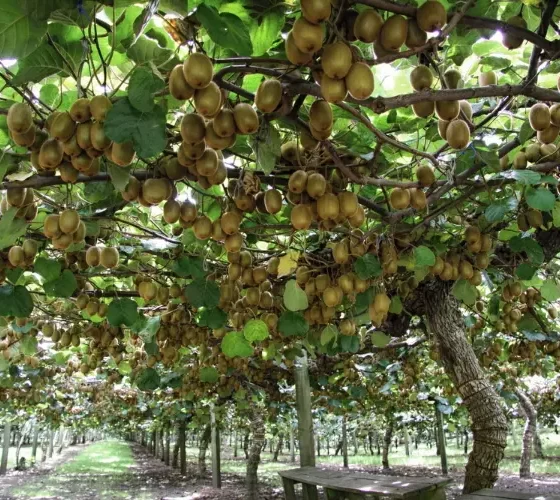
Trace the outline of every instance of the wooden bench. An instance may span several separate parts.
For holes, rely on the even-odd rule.
[[[511,490],[512,491],[507,490],[484,489],[460,496],[461,500],[560,500],[560,496],[556,495],[540,495],[537,493],[524,493]]]
[[[328,500],[350,500],[377,499],[381,497],[389,497],[397,499],[416,500],[445,500],[445,485],[449,484],[452,480],[448,478],[442,478],[395,476],[381,475],[350,471],[341,471],[323,468],[305,467],[278,472],[282,478],[286,500],[296,500],[294,484],[301,483],[309,498],[317,498],[316,491],[317,486],[323,487]]]

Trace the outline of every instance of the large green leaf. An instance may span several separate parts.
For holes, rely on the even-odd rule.
[[[477,296],[476,287],[467,281],[468,280],[461,279],[454,283],[452,292],[455,297],[463,302],[467,305],[471,306],[475,304]]]
[[[24,318],[30,315],[34,307],[32,298],[26,287],[20,285],[14,286],[10,284],[6,284],[0,287],[0,316],[12,316]]]
[[[34,51],[39,45],[47,31],[47,24],[46,19],[39,19],[29,9],[29,5],[34,2],[22,0],[2,0],[0,3],[0,59],[13,58],[21,58],[25,57]]]
[[[261,56],[269,51],[272,47],[274,43],[279,37],[281,28],[283,27],[285,20],[283,13],[277,10],[266,13],[259,25],[253,25],[250,35],[253,47],[253,56]]]
[[[111,109],[108,114],[104,126],[105,132],[109,138],[118,143],[132,141],[135,150],[139,157],[144,158],[150,158],[155,156],[163,151],[167,144],[166,129],[166,118],[165,111],[156,105],[151,112],[141,112],[134,108],[126,97],[118,101]]]
[[[131,105],[137,110],[141,112],[148,113],[152,111],[155,105],[154,98],[155,93],[163,88],[165,84],[161,78],[146,68],[140,67],[133,72],[130,78],[128,88],[128,99]]]
[[[74,274],[66,268],[59,277],[51,281],[45,283],[44,286],[45,293],[49,296],[68,298],[74,293],[78,286]]]
[[[556,198],[552,192],[548,189],[543,187],[539,188],[528,187],[525,193],[526,200],[528,205],[533,208],[544,211],[551,211],[554,207],[555,202]]]
[[[285,311],[280,317],[278,323],[278,330],[285,336],[301,336],[306,334],[309,330],[309,324],[301,313],[289,311]]]
[[[138,388],[143,391],[152,391],[157,389],[160,385],[161,379],[159,373],[153,368],[144,368],[139,374],[135,381]]]
[[[281,138],[275,127],[267,121],[263,121],[258,132],[250,142],[256,157],[256,162],[260,169],[267,174],[271,173],[275,167],[281,153]]]
[[[51,281],[56,279],[60,276],[62,267],[60,261],[53,259],[48,259],[41,256],[36,258],[34,265],[34,270],[39,274],[47,281]]]
[[[132,326],[139,318],[138,307],[135,301],[127,298],[115,299],[109,305],[107,313],[107,318],[110,324],[114,326],[119,326],[123,324],[127,326]]]
[[[244,336],[242,332],[229,332],[223,337],[221,344],[221,349],[225,356],[232,358],[235,357],[248,357],[252,356],[254,352],[253,348]]]
[[[30,82],[38,82],[51,75],[58,73],[64,69],[64,63],[62,58],[51,45],[45,42],[40,45],[31,53],[26,57],[20,60],[18,66],[18,71],[12,81],[13,84],[18,86]]]
[[[247,28],[241,19],[235,15],[230,13],[219,13],[218,10],[205,4],[201,4],[196,11],[197,18],[208,33],[210,37],[216,44],[229,49],[240,55],[250,56],[253,50],[250,36]]]
[[[214,281],[201,278],[196,279],[185,288],[185,294],[191,305],[198,308],[199,307],[213,308],[218,305],[220,297],[220,290],[218,284]]]
[[[519,253],[525,252],[530,262],[534,264],[539,265],[544,261],[544,252],[542,248],[538,242],[534,239],[530,237],[525,237],[517,236],[509,240],[509,245],[512,251]]]
[[[124,191],[129,182],[130,176],[129,171],[131,170],[128,168],[122,167],[112,163],[107,164],[107,171],[115,188],[119,191]]]
[[[12,207],[3,214],[0,219],[0,250],[13,245],[17,240],[21,236],[26,232],[27,226],[25,219],[15,218],[18,208]]]
[[[374,254],[368,254],[358,257],[354,263],[354,271],[359,278],[364,280],[379,276],[382,274],[382,268],[378,258]]]
[[[432,250],[425,246],[422,245],[415,248],[414,252],[416,268],[417,267],[434,266],[436,259],[435,255]]]
[[[219,379],[219,374],[218,370],[214,367],[201,367],[199,377],[201,382],[208,383],[216,383]]]
[[[285,290],[283,296],[283,301],[286,308],[291,311],[298,311],[307,309],[309,303],[307,295],[304,290],[301,289],[296,280],[290,280],[286,283]]]
[[[244,327],[243,333],[245,337],[249,342],[253,342],[265,340],[269,335],[268,327],[265,322],[259,319],[252,319],[247,322]]]

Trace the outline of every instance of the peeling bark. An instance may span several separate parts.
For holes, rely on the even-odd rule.
[[[251,426],[253,430],[253,437],[249,453],[249,457],[247,462],[246,479],[247,496],[248,500],[258,500],[258,478],[257,474],[260,461],[260,456],[265,438],[265,426],[262,411],[258,408],[254,410]]]
[[[393,435],[394,425],[393,421],[390,421],[387,425],[385,432],[383,443],[383,447],[382,462],[383,469],[390,469],[389,462],[389,453]]]
[[[281,452],[283,446],[284,436],[284,435],[281,431],[278,435],[278,439],[275,450],[274,449],[273,461],[276,462],[278,461],[278,457],[280,452]]]
[[[206,453],[210,442],[211,436],[211,427],[209,423],[205,427],[201,437],[199,445],[198,466],[198,475],[201,477],[206,474]]]
[[[523,435],[519,474],[521,478],[528,478],[532,475],[530,470],[532,453],[533,441],[536,431],[536,427],[537,413],[530,399],[523,391],[516,387],[515,393],[519,400],[520,405],[526,417],[526,421]]]

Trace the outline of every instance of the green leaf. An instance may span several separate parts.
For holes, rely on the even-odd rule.
[[[62,58],[50,44],[44,42],[26,57],[21,59],[18,63],[18,71],[12,81],[14,85],[19,86],[31,82],[38,82],[51,75],[55,74],[64,70],[64,62]]]
[[[23,219],[15,218],[18,208],[12,207],[3,214],[0,219],[0,250],[13,245],[17,240],[21,236],[27,231],[27,222]]]
[[[538,268],[527,263],[521,263],[516,269],[516,275],[519,279],[524,280],[531,280],[533,277]]]
[[[109,305],[107,313],[107,318],[110,324],[114,326],[119,326],[123,324],[127,326],[131,326],[139,319],[138,307],[136,302],[127,298],[115,299]]]
[[[420,267],[433,266],[436,261],[436,257],[432,250],[425,246],[420,246],[416,247],[414,251],[416,267]]]
[[[121,375],[129,375],[132,371],[132,369],[129,362],[125,360],[123,360],[117,365],[118,370]]]
[[[107,165],[107,172],[111,178],[114,187],[119,191],[124,191],[129,181],[130,174],[129,173],[130,169],[128,168],[122,167],[112,163],[108,162]]]
[[[298,284],[296,280],[291,280],[286,283],[285,290],[283,296],[283,301],[286,308],[291,311],[296,311],[303,310],[307,309],[309,304],[307,295],[301,288]]]
[[[257,319],[252,319],[247,322],[244,327],[243,333],[245,338],[250,342],[255,342],[264,340],[269,337],[269,332],[268,327],[264,321]]]
[[[49,83],[42,86],[39,93],[40,98],[43,102],[49,106],[55,106],[60,100],[60,88],[56,85]]]
[[[36,2],[25,1],[3,0],[0,4],[0,59],[15,58],[23,58],[33,52],[40,43],[47,31],[47,24],[46,19],[41,19],[36,15],[31,14],[36,6]]]
[[[279,38],[280,32],[285,22],[285,18],[282,12],[278,11],[271,11],[266,14],[259,25],[254,25],[250,33],[253,47],[252,56],[261,56],[267,53],[272,48],[275,41]]]
[[[199,326],[214,329],[223,328],[227,323],[227,314],[221,309],[216,307],[208,309],[207,308],[201,309],[199,313],[196,318],[196,321]]]
[[[309,324],[301,313],[289,311],[285,311],[280,317],[278,323],[278,330],[285,336],[298,336],[305,335],[309,330]]]
[[[338,329],[335,325],[329,324],[322,330],[320,340],[321,345],[326,345],[332,341],[334,339],[338,338],[339,334],[339,330]]]
[[[543,211],[551,211],[554,207],[556,199],[553,193],[546,188],[541,187],[539,188],[528,187],[525,193],[525,197],[528,205],[532,208],[537,209]]]
[[[510,179],[514,179],[522,184],[530,185],[533,184],[539,184],[542,178],[541,173],[530,170],[508,170],[504,172],[501,172],[495,176],[498,177]]]
[[[388,345],[391,340],[391,336],[388,335],[383,332],[379,331],[375,330],[377,331],[372,332],[371,337],[372,342],[374,346],[381,348],[382,348]]]
[[[219,46],[230,49],[239,55],[251,56],[252,51],[252,45],[250,36],[246,26],[240,18],[235,15],[228,13],[219,13],[216,9],[205,4],[202,4],[197,7],[196,16],[202,25],[207,31],[211,39]]]
[[[546,300],[550,301],[554,301],[560,298],[560,285],[552,280],[547,280],[543,285],[540,290],[542,297]]]
[[[518,137],[520,142],[520,144],[525,144],[529,139],[535,135],[535,131],[532,128],[529,122],[529,120],[524,120],[523,124],[521,126]]]
[[[206,274],[203,268],[203,259],[196,257],[191,257],[184,255],[176,260],[173,266],[174,273],[181,277],[186,278],[184,277],[203,278]]]
[[[378,258],[374,255],[370,253],[366,254],[357,258],[354,264],[354,270],[356,274],[360,279],[364,280],[379,276],[382,274],[382,268]]]
[[[143,328],[138,332],[144,343],[148,343],[152,341],[160,327],[161,321],[161,316],[154,316],[148,318]]]
[[[201,278],[197,278],[188,285],[185,289],[185,294],[191,305],[197,308],[201,307],[212,308],[218,306],[220,297],[220,290],[218,284],[214,281]]]
[[[360,345],[360,340],[358,336],[344,336],[344,335],[340,337],[340,346],[343,352],[357,353],[359,349]]]
[[[50,281],[54,280],[60,276],[61,272],[61,265],[59,261],[54,259],[48,259],[41,256],[36,258],[34,265],[34,269],[36,273],[40,274],[46,281]]]
[[[509,240],[509,245],[512,251],[518,253],[525,252],[529,260],[532,264],[539,265],[543,263],[544,259],[544,253],[542,248],[537,241],[530,237],[525,237],[517,236]]]
[[[22,318],[29,317],[34,307],[32,298],[29,292],[25,287],[20,285],[14,286],[10,284],[6,284],[0,287],[0,316],[13,316]]]
[[[69,269],[65,269],[59,277],[44,284],[44,289],[47,296],[68,298],[74,293],[78,286],[74,274]]]
[[[111,109],[108,114],[104,125],[104,129],[108,137],[115,142],[120,143],[132,141],[134,149],[140,158],[150,158],[155,156],[163,151],[167,145],[166,128],[166,115],[164,110],[160,106],[155,106],[152,111],[145,113],[139,111],[135,109],[127,98],[122,98]]]
[[[459,300],[465,303],[466,305],[471,306],[475,304],[477,296],[476,287],[467,281],[467,280],[461,279],[456,281],[453,287],[452,291],[454,296]]]
[[[237,357],[242,357],[244,358],[252,356],[254,352],[253,348],[244,336],[243,332],[229,332],[223,337],[221,344],[221,349],[225,356],[230,358]]]
[[[128,98],[132,106],[138,111],[148,113],[152,111],[155,105],[154,99],[155,93],[164,88],[165,84],[163,80],[145,67],[139,67],[133,72],[129,81],[128,90]]]
[[[152,391],[157,389],[160,385],[161,380],[160,376],[157,371],[153,368],[144,368],[139,374],[135,381],[138,388],[143,391]]]
[[[389,308],[389,312],[395,314],[399,314],[403,311],[403,307],[401,299],[398,295],[396,295],[391,298],[391,303]]]
[[[218,370],[214,367],[202,367],[200,370],[199,377],[200,381],[206,383],[216,383],[219,379],[219,374]]]
[[[282,142],[279,134],[275,127],[268,121],[263,121],[260,126],[257,134],[251,140],[251,146],[256,156],[256,162],[260,169],[266,174],[270,174],[274,169],[281,154],[281,146]]]
[[[518,203],[516,197],[511,197],[509,198],[503,199],[493,203],[486,208],[485,213],[485,217],[488,222],[497,222],[503,220],[506,214],[516,208]]]
[[[38,342],[36,337],[32,335],[24,335],[20,342],[19,348],[21,353],[27,356],[33,356],[37,351]]]
[[[174,53],[172,50],[160,47],[158,43],[144,35],[141,35],[134,44],[130,45],[132,41],[132,36],[127,40],[122,41],[123,45],[127,47],[126,55],[133,61],[139,65],[148,63],[152,63],[158,68],[166,69],[168,65],[171,66],[170,70],[178,60],[174,57]]]

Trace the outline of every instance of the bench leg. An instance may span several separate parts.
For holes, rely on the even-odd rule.
[[[291,480],[287,478],[282,478],[285,496],[285,500],[297,500],[296,497],[294,485],[294,481]]]
[[[413,500],[446,500],[446,490],[444,487],[440,487],[434,490],[427,491],[416,496]]]
[[[303,496],[304,500],[317,500],[319,499],[318,494],[317,487],[313,485],[303,484]]]
[[[351,493],[325,488],[325,492],[327,500],[379,500],[379,498],[375,496],[368,494]]]

